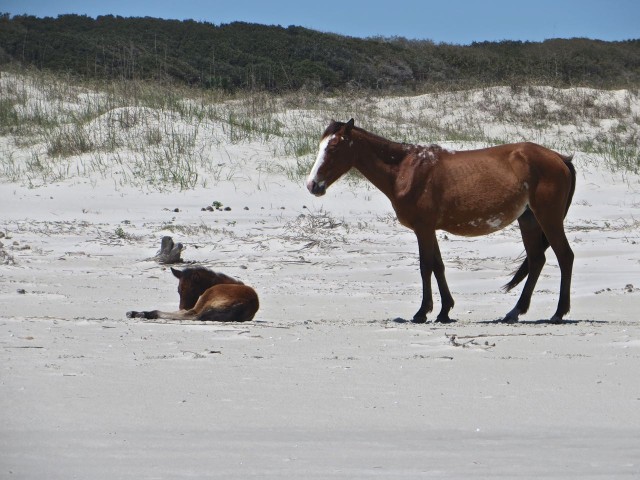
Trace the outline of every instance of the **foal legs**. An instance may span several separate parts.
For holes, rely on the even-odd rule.
[[[165,312],[157,310],[151,311],[129,311],[125,313],[128,318],[138,318],[151,320],[156,319],[171,319],[180,320],[195,319],[196,313],[192,310],[182,310],[174,312]]]

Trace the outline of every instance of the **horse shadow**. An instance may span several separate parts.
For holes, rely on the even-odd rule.
[[[481,320],[473,323],[492,325],[559,325],[557,326],[566,325],[591,324],[606,324],[610,322],[602,320],[591,320],[569,319],[564,319],[560,322],[552,321],[549,319],[525,320],[519,320],[515,322],[504,321],[503,319],[496,319],[492,320]],[[391,320],[392,323],[403,324],[416,324],[411,319],[407,319],[400,317],[398,317]],[[446,325],[458,323],[456,319],[452,319],[451,322],[441,323],[443,322],[427,321],[426,324],[439,325]]]
[[[607,324],[607,321],[590,320],[570,319],[564,319],[560,321],[553,321],[549,319],[525,320],[519,320],[515,322],[504,321],[503,319],[497,319],[493,320],[483,320],[476,323],[483,324],[508,325],[543,325],[558,326],[567,325],[590,324]]]

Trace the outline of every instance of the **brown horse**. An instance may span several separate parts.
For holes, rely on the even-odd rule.
[[[254,289],[231,277],[202,267],[196,267],[180,270],[171,268],[173,275],[179,279],[178,292],[180,296],[179,311],[174,312],[150,311],[129,311],[126,315],[130,318],[190,320],[230,322],[242,322],[252,320],[259,307],[259,302],[257,294]]]
[[[526,258],[511,281],[504,286],[507,292],[527,277],[523,291],[515,307],[502,320],[515,323],[520,314],[527,312],[535,285],[545,262],[545,251],[550,245],[558,260],[561,274],[559,303],[551,321],[560,322],[570,309],[570,288],[574,255],[566,238],[563,223],[575,189],[576,174],[570,158],[533,143],[520,143],[476,150],[453,152],[435,145],[427,146],[412,145],[392,142],[355,126],[352,119],[346,123],[332,121],[322,136],[316,161],[307,181],[307,189],[316,196],[324,195],[328,187],[353,167],[357,170],[389,198],[400,223],[414,231],[418,240],[423,292],[422,304],[413,319],[417,323],[423,323],[433,307],[431,284],[431,273],[435,276],[440,291],[442,306],[436,322],[450,322],[449,313],[454,303],[445,278],[444,267],[435,233],[439,229],[458,235],[469,236],[485,235],[503,228],[517,219],[519,224],[526,253]]]

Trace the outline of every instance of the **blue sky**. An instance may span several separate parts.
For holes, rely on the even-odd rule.
[[[585,37],[606,40],[620,40],[640,38],[640,0],[538,0],[525,2],[518,0],[368,0],[324,1],[306,2],[302,0],[235,0],[227,1],[185,0],[180,1],[160,0],[0,0],[0,12],[44,16],[72,13],[94,16],[109,14],[124,16],[146,16],[177,19],[192,19],[216,24],[242,21],[273,25],[299,25],[317,30],[359,37],[380,36],[400,36],[412,39],[427,39],[439,42],[465,44],[475,41],[522,40],[539,41],[549,38]]]

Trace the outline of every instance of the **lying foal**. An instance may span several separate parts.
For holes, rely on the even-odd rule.
[[[202,267],[194,267],[183,270],[171,269],[173,275],[179,279],[178,292],[180,296],[180,310],[175,312],[149,311],[129,311],[126,315],[130,318],[190,320],[232,322],[243,322],[252,320],[259,307],[259,302],[257,294],[254,289],[231,277]]]

